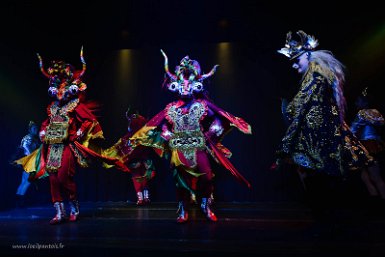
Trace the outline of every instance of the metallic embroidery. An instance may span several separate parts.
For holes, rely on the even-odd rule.
[[[186,150],[190,148],[198,149],[197,148],[204,150],[205,146],[205,140],[203,135],[202,132],[198,131],[187,131],[185,132],[181,132],[175,133],[172,137],[169,142],[169,146],[173,149]]]
[[[358,117],[363,120],[368,122],[371,124],[375,124],[377,123],[383,125],[384,123],[384,119],[380,112],[378,110],[374,109],[363,109],[358,112]]]
[[[199,102],[195,102],[188,108],[180,108],[173,105],[169,108],[167,114],[173,125],[173,135],[169,141],[169,145],[171,149],[175,149],[181,152],[184,156],[187,159],[193,163],[193,165],[196,165],[196,151],[205,149],[206,145],[204,136],[201,130],[199,122],[206,113],[206,107],[203,103]]]
[[[63,120],[60,122],[51,120],[50,124],[47,126],[47,130],[46,135],[44,139],[45,142],[49,144],[61,143],[68,138],[68,136],[69,118],[68,117],[56,115],[54,118],[56,119],[54,120]]]
[[[324,121],[323,118],[322,112],[322,108],[318,106],[314,105],[316,106],[312,106],[308,113],[306,114],[306,118],[308,126],[313,129],[316,129],[320,128]]]
[[[68,113],[74,110],[79,103],[79,99],[77,98],[60,108],[55,102],[50,108],[50,122],[47,128],[46,134],[44,140],[46,143],[51,144],[61,143],[68,138],[68,131],[69,123],[70,119]]]
[[[333,105],[332,106],[332,113],[333,115],[338,116],[339,115],[337,110],[337,106]]]
[[[84,167],[88,167],[88,163],[86,158],[78,149],[74,144],[70,144],[70,147],[74,154],[76,158],[79,165],[84,168]]]
[[[180,108],[173,105],[168,110],[167,114],[173,123],[173,132],[196,131],[200,130],[200,126],[199,121],[203,116],[205,114],[206,110],[205,106],[200,102],[196,102],[191,105],[189,109],[185,108]]]
[[[352,170],[360,167],[364,164],[368,164],[372,162],[372,158],[358,140],[353,136],[345,122],[340,121],[338,108],[335,104],[335,100],[332,94],[330,94],[332,83],[335,79],[334,75],[329,71],[323,70],[316,64],[311,64],[308,71],[303,78],[299,91],[287,107],[287,114],[291,117],[291,122],[282,141],[281,149],[277,153],[288,153],[293,159],[293,161],[301,166],[324,172],[331,175],[344,175],[348,169]]]
[[[64,145],[62,144],[52,144],[48,146],[48,156],[47,160],[46,169],[51,172],[56,172],[61,166],[62,156],[64,148]]]

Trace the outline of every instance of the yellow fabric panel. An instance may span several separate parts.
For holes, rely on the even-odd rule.
[[[26,172],[33,172],[37,171],[36,163],[36,159],[41,155],[39,153],[40,149],[41,148],[38,148],[29,155],[23,157],[13,162],[21,165]]]

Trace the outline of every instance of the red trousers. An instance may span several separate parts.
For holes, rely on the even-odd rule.
[[[208,158],[208,154],[204,151],[197,151],[196,158],[197,166],[195,170],[198,173],[203,173],[203,175],[196,177],[185,171],[183,167],[178,167],[177,169],[179,174],[191,189],[195,189],[200,196],[204,198],[209,198],[213,190],[213,174],[210,163]],[[190,197],[190,192],[182,187],[177,187],[177,201],[189,201]]]
[[[76,185],[74,179],[76,161],[74,156],[69,146],[65,146],[63,152],[61,163],[61,167],[55,172],[50,172],[49,175],[50,187],[51,192],[52,202],[61,202],[66,199],[72,200],[76,200]]]
[[[136,192],[143,192],[144,189],[147,189],[148,179],[145,177],[144,176],[146,172],[146,169],[143,162],[140,162],[140,166],[136,168],[133,168],[131,172],[132,174],[132,181]]]

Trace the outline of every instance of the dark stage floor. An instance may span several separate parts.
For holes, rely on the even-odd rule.
[[[81,219],[75,223],[66,223],[54,226],[47,224],[54,213],[54,209],[49,205],[20,208],[0,212],[0,256],[120,256],[232,256],[385,256],[385,214],[361,209],[343,208],[336,210],[336,223],[320,226],[312,217],[310,210],[300,203],[216,203],[214,208],[219,219],[218,223],[211,223],[204,218],[197,206],[193,206],[190,212],[190,221],[186,224],[176,224],[176,203],[153,203],[147,207],[136,207],[134,203],[116,202],[81,202]]]

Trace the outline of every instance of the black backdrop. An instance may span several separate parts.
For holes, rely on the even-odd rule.
[[[274,151],[284,131],[280,110],[280,97],[291,97],[299,79],[284,56],[277,54],[276,50],[283,46],[287,31],[301,29],[321,40],[319,49],[330,49],[347,67],[347,81],[345,91],[348,102],[348,123],[354,115],[354,99],[365,86],[369,86],[376,97],[377,108],[384,112],[384,99],[381,94],[385,49],[385,16],[372,6],[350,6],[349,10],[332,8],[328,5],[312,8],[302,5],[283,6],[246,1],[223,2],[219,1],[143,1],[139,4],[134,1],[94,4],[64,2],[58,6],[51,6],[49,2],[20,1],[13,3],[3,3],[1,7],[0,23],[1,32],[0,88],[1,155],[0,164],[0,208],[12,206],[21,171],[8,163],[26,130],[28,120],[43,121],[46,116],[45,110],[49,100],[47,93],[47,81],[39,71],[36,52],[40,53],[46,62],[55,59],[63,59],[80,69],[79,50],[83,45],[87,68],[84,80],[88,85],[87,98],[98,101],[102,106],[98,116],[106,137],[105,146],[113,144],[126,130],[126,120],[124,114],[128,106],[151,118],[173,98],[161,87],[164,75],[162,49],[168,54],[171,69],[186,55],[199,61],[203,70],[207,72],[216,64],[220,65],[216,74],[206,83],[210,96],[217,105],[235,115],[242,117],[252,125],[253,135],[246,135],[234,130],[225,138],[224,143],[233,153],[232,162],[251,183],[253,188],[248,189],[237,181],[223,168],[214,165],[217,174],[215,194],[218,201],[294,201],[301,197],[301,189],[296,175],[290,172],[273,172],[268,169],[274,159]],[[86,169],[79,169],[77,178],[80,201],[110,201],[135,200],[134,191],[128,174],[124,174],[114,169],[105,170],[96,165]],[[166,161],[156,158],[158,173],[152,184],[154,201],[174,201],[174,186]],[[46,179],[37,182],[37,187],[31,187],[27,193],[30,203],[49,202],[49,185]]]

